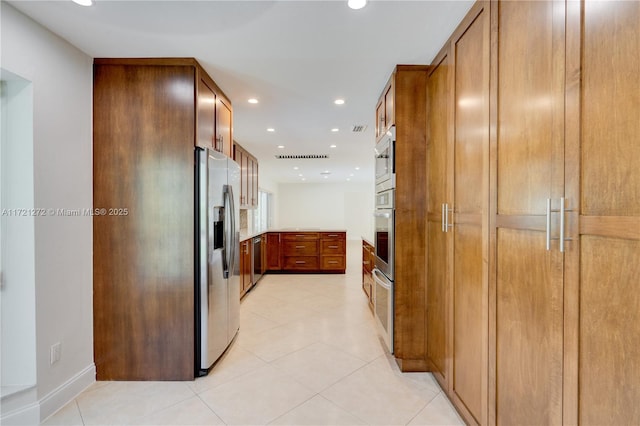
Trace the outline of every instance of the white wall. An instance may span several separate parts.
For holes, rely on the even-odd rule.
[[[272,200],[273,200],[271,208],[271,221],[272,219],[271,227],[275,228],[279,227],[278,206],[277,202],[278,198],[279,187],[278,183],[273,180],[267,171],[259,168],[259,188],[272,194]]]
[[[0,71],[2,104],[1,171],[1,205],[3,213],[1,219],[1,238],[2,285],[0,289],[1,315],[1,361],[0,377],[3,397],[17,389],[36,385],[35,280],[34,216],[17,214],[22,209],[34,208],[33,129],[33,88],[31,83],[5,71]]]
[[[364,236],[370,239],[373,233],[374,184],[348,183],[335,184],[331,183],[292,183],[288,184],[280,183],[276,202],[278,209],[278,228],[285,228],[293,227],[308,228],[347,229],[347,239],[356,240]]]
[[[92,206],[92,61],[90,57],[20,13],[5,2],[1,2],[1,67],[32,82],[34,113],[34,207],[39,208],[52,208],[79,209]],[[90,217],[35,217],[36,351],[37,375],[37,393],[41,418],[47,417],[95,379],[95,367],[93,363],[92,260],[92,221]],[[50,346],[57,342],[62,344],[61,361],[50,366]]]

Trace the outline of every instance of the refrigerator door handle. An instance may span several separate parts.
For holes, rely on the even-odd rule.
[[[232,273],[233,269],[235,266],[235,251],[234,249],[236,244],[235,237],[235,208],[233,198],[233,191],[231,185],[224,185],[223,189],[225,209],[225,214],[228,215],[228,221],[225,217],[224,244],[223,253],[223,274],[224,278],[228,279]]]
[[[234,198],[233,187],[230,185],[226,185],[225,192],[228,198],[230,214],[231,233],[231,237],[230,256],[229,269],[234,272],[237,259],[235,257],[236,251],[235,249],[238,243],[236,240],[236,225],[235,220],[236,214]]]

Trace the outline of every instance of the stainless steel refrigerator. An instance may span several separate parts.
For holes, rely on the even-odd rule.
[[[235,161],[221,153],[208,149],[196,148],[196,282],[195,291],[196,333],[195,368],[196,376],[206,375],[213,364],[224,352],[235,336],[239,328],[240,285],[239,266],[239,223],[238,196],[240,189],[240,167]]]

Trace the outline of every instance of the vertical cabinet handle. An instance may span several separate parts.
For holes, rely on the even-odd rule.
[[[570,209],[566,209],[566,198],[562,197],[560,199],[560,209],[551,209],[551,199],[547,199],[546,208],[546,233],[545,238],[546,246],[546,250],[550,252],[550,246],[551,240],[559,240],[559,251],[564,254],[565,250],[565,241],[571,241],[571,238],[565,238],[565,226],[566,228],[565,213],[574,210]],[[556,212],[560,214],[559,234],[559,238],[551,238],[551,213]]]
[[[551,199],[547,197],[546,204],[546,218],[545,237],[546,251],[550,251],[551,238],[550,234],[551,222]]]
[[[450,212],[454,212],[452,211],[454,210],[449,208],[448,203],[444,203],[443,205],[442,203],[442,232],[446,233],[450,230],[448,229],[453,227],[453,224],[449,224],[449,219],[448,217]]]

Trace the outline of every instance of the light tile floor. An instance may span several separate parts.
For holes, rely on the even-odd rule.
[[[401,373],[376,333],[373,317],[361,288],[361,247],[359,242],[348,242],[348,272],[344,275],[266,275],[241,303],[241,323],[239,335],[208,376],[191,382],[97,382],[43,424],[51,425],[285,425],[457,425],[464,424],[429,373]]]

